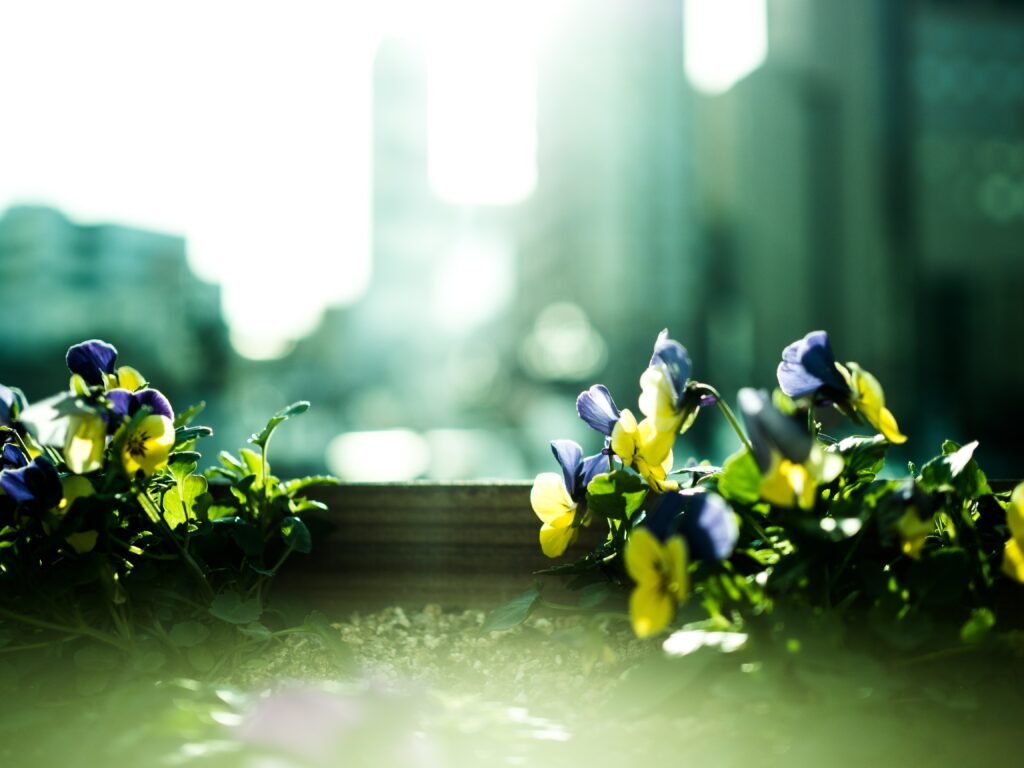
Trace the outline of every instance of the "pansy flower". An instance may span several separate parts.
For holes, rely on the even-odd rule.
[[[1006,575],[1020,583],[1024,583],[1024,482],[1015,487],[1006,510],[1007,522],[1011,536],[1005,545],[1002,566],[1002,570]]]
[[[24,394],[19,390],[15,388],[11,388],[0,384],[0,425],[7,426],[11,426],[18,418],[20,411],[26,407],[26,402]]]
[[[655,429],[653,420],[649,417],[638,423],[629,409],[623,409],[613,428],[610,443],[611,450],[622,460],[625,465],[633,468],[644,478],[655,492],[659,493],[677,488],[678,484],[666,479],[673,463],[672,449],[675,438],[675,431],[659,431]]]
[[[667,328],[658,335],[649,365],[640,378],[641,391],[639,409],[652,423],[656,431],[676,433],[685,430],[692,422],[700,405],[706,404],[699,393],[690,391],[687,386],[692,367],[686,349],[678,342],[669,338]]]
[[[798,507],[811,510],[816,502],[818,485],[833,481],[842,470],[843,460],[840,455],[824,451],[819,443],[808,434],[795,419],[784,414],[775,407],[766,393],[744,387],[739,393],[738,401],[746,422],[754,457],[762,476],[759,492],[762,499],[781,507]]]
[[[578,396],[576,404],[579,416],[588,425],[606,437],[610,438],[616,423],[619,421],[621,414],[608,389],[603,385],[598,384],[592,386]]]
[[[87,473],[100,469],[103,465],[103,460],[107,442],[108,422],[104,414],[90,410],[83,410],[69,416],[68,427],[63,448],[64,459],[69,470],[78,475]]]
[[[664,494],[659,499],[653,510],[645,518],[643,525],[663,542],[675,535],[682,535],[687,544],[687,550],[692,559],[714,561],[726,560],[732,553],[739,538],[739,528],[735,514],[727,502],[718,494],[699,488],[692,488]]]
[[[629,600],[629,613],[635,634],[641,638],[646,638],[660,631],[669,624],[674,615],[676,606],[685,600],[689,592],[688,562],[687,547],[683,537],[677,534],[669,537],[663,544],[648,528],[638,527],[631,532],[624,551],[625,569],[635,584]]]
[[[60,503],[62,496],[62,488],[59,476],[53,464],[43,457],[37,457],[30,463],[16,469],[6,469],[0,473],[0,488],[19,505],[48,509],[55,507]]]
[[[573,525],[581,504],[585,504],[586,489],[593,477],[607,469],[607,457],[602,453],[584,459],[581,446],[570,440],[556,440],[551,443],[552,451],[562,470],[561,475],[551,472],[538,474],[531,490],[531,506],[542,523],[539,535],[541,547],[545,555],[552,558],[561,556],[578,535],[578,528]]]
[[[72,373],[72,390],[98,386],[105,388],[121,387],[130,391],[136,391],[146,386],[146,381],[139,371],[130,366],[122,366],[114,370],[118,352],[114,346],[102,340],[94,339],[74,345],[68,349],[65,362]],[[76,379],[86,387],[75,387]]]
[[[823,331],[813,331],[784,349],[777,373],[780,389],[787,395],[795,398],[811,396],[822,402],[833,402],[842,409],[858,414],[893,444],[904,443],[907,438],[900,432],[895,418],[885,405],[884,393],[876,378],[857,364],[849,361],[845,366],[837,363],[831,349],[827,333]]]

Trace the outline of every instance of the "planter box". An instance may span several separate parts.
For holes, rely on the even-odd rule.
[[[327,611],[378,608],[398,602],[415,606],[430,602],[452,607],[492,608],[530,586],[532,571],[570,561],[594,548],[605,537],[607,528],[600,521],[582,530],[577,541],[562,558],[553,561],[542,554],[538,540],[539,522],[529,502],[531,481],[489,482],[354,484],[321,488],[310,495],[328,504],[329,511],[303,514],[314,536],[314,551],[308,555],[294,555],[282,571],[278,589]],[[549,579],[551,589],[556,588],[559,579]]]

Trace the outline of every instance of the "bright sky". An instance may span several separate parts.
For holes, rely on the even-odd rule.
[[[0,0],[0,212],[16,202],[52,205],[81,223],[111,222],[182,234],[187,238],[190,262],[199,276],[223,285],[224,308],[237,349],[252,356],[272,356],[315,326],[325,306],[353,301],[365,290],[370,271],[370,123],[372,57],[382,35],[417,37],[426,47],[429,65],[430,175],[436,194],[455,203],[510,204],[529,196],[534,184],[535,48],[558,4],[552,0],[391,0],[387,2],[188,0],[166,3],[149,0]],[[764,0],[729,0],[730,5],[763,7]],[[692,5],[712,6],[725,0],[689,0]]]

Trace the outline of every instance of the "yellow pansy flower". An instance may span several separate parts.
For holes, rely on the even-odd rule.
[[[666,480],[668,471],[671,471],[673,460],[672,448],[675,440],[675,430],[665,432],[657,430],[652,419],[647,418],[638,423],[629,409],[623,409],[612,431],[610,446],[613,452],[622,460],[624,464],[633,468],[643,477],[656,492],[678,489],[678,483]]]
[[[686,544],[680,535],[672,536],[663,544],[646,528],[637,528],[631,532],[624,554],[626,570],[635,583],[629,602],[629,609],[632,626],[637,637],[646,638],[665,628],[673,618],[676,606],[685,600],[689,592]]]
[[[578,528],[572,527],[578,504],[572,499],[561,475],[551,472],[538,474],[531,490],[530,499],[533,510],[543,524],[540,530],[539,538],[542,550],[545,555],[552,558],[561,556],[578,535]]]
[[[907,437],[900,432],[895,417],[885,405],[884,393],[878,380],[871,374],[855,363],[850,362],[845,366],[836,363],[836,366],[848,383],[851,391],[850,406],[864,417],[869,424],[877,430],[891,443],[898,444],[906,442]]]
[[[1020,583],[1024,583],[1024,483],[1020,483],[1013,491],[1010,502],[1006,511],[1011,537],[1005,545],[1002,567],[1004,573]]]
[[[165,416],[154,414],[144,417],[125,437],[121,452],[121,459],[126,473],[133,479],[140,470],[147,478],[167,464],[169,455],[176,439],[173,422]]]
[[[926,519],[921,518],[916,507],[908,507],[896,524],[896,530],[900,537],[902,552],[913,559],[918,559],[927,537],[935,533],[935,526],[934,517],[930,516]]]

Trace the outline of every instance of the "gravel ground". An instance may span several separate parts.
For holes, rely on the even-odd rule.
[[[481,633],[486,614],[478,610],[448,611],[433,603],[414,610],[396,606],[368,614],[355,613],[331,626],[352,654],[351,665],[339,669],[318,637],[296,634],[266,659],[246,670],[241,682],[249,688],[286,679],[337,680],[347,677],[373,680],[376,685],[406,689],[411,685],[438,688],[451,695],[467,695],[521,706],[540,714],[550,710],[552,700],[576,699],[596,706],[605,702],[632,666],[659,650],[659,643],[637,641],[626,622],[575,615],[534,615],[516,629]]]

